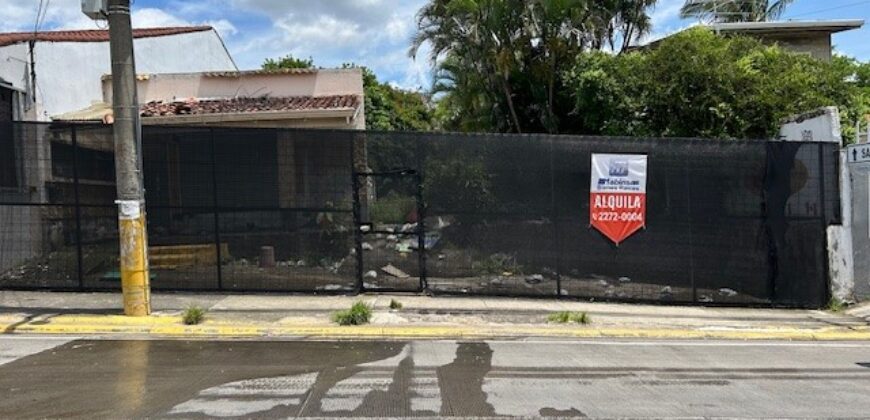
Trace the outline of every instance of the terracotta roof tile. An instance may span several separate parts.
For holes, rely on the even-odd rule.
[[[153,101],[141,106],[141,116],[146,117],[212,114],[241,113],[307,110],[354,109],[360,105],[360,98],[356,95],[337,95],[335,96],[311,97],[264,97],[254,98],[244,97],[229,99],[195,99],[171,102]]]
[[[63,31],[42,31],[35,34],[32,32],[22,32],[0,33],[0,46],[6,46],[32,40],[50,42],[107,42],[109,39],[108,30],[65,30]],[[146,28],[133,29],[133,34],[134,38],[143,38],[173,35],[212,30],[211,26],[188,26],[184,27],[168,27]]]

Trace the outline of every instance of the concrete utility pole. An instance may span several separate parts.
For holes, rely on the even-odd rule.
[[[113,128],[116,175],[117,202],[119,213],[120,265],[124,310],[127,316],[147,316],[151,313],[144,192],[141,175],[139,110],[136,89],[136,77],[129,0],[108,0],[107,13],[109,27],[114,119]]]

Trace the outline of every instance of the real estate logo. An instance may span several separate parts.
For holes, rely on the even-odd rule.
[[[628,155],[592,154],[592,169],[590,187],[590,225],[618,245],[634,233],[645,227],[646,189],[647,155]]]

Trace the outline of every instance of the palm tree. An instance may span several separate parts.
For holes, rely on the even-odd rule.
[[[683,18],[696,17],[703,19],[709,19],[715,22],[757,22],[777,19],[783,14],[786,7],[795,0],[687,0],[680,11]]]
[[[437,89],[447,95],[466,95],[466,98],[453,98],[454,104],[474,107],[477,112],[463,113],[461,118],[489,114],[495,116],[497,130],[520,132],[532,130],[559,131],[559,106],[561,75],[565,67],[570,65],[582,51],[593,49],[621,50],[650,30],[648,10],[657,0],[430,0],[417,14],[417,31],[410,50],[411,56],[415,56],[424,42],[431,47],[430,59],[436,70]]]

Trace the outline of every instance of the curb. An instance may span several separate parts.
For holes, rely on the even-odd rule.
[[[9,334],[106,335],[146,335],[171,338],[265,338],[286,337],[316,339],[351,339],[364,340],[387,339],[428,339],[559,338],[606,338],[679,339],[762,340],[827,341],[870,341],[870,327],[853,328],[832,327],[815,329],[781,328],[751,329],[687,329],[615,327],[531,325],[501,326],[374,325],[350,326],[326,325],[271,325],[210,321],[197,325],[183,325],[179,316],[154,316],[139,318],[131,318],[115,315],[98,316],[74,315],[62,315],[54,317],[14,323],[0,321],[0,333]]]

